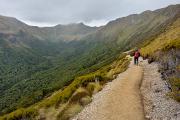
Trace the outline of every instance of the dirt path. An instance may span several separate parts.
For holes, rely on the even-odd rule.
[[[140,92],[140,86],[143,74],[143,72],[142,67],[138,66],[136,66],[131,63],[128,69],[123,73],[119,74],[120,75],[116,79],[109,83],[104,87],[102,91],[93,96],[93,101],[89,105],[84,108],[82,112],[77,115],[73,120],[144,120],[144,113]]]

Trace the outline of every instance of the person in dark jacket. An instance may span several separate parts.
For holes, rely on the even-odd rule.
[[[138,65],[140,54],[139,50],[136,50],[134,54],[134,64],[137,65]]]

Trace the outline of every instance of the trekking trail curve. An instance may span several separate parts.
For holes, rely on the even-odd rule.
[[[141,82],[143,77],[143,68],[140,66],[133,65],[132,60],[131,63],[126,71],[118,75],[116,79],[111,82],[107,83],[103,89],[98,93],[93,96],[93,101],[82,110],[78,115],[71,119],[74,120],[145,120],[144,109],[142,101],[142,99],[140,91]]]

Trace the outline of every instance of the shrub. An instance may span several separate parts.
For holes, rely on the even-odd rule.
[[[84,97],[89,95],[88,91],[85,89],[81,87],[79,88],[78,88],[72,96],[69,101],[71,103],[76,103],[80,101],[80,99]]]
[[[82,106],[79,104],[70,104],[66,107],[67,108],[63,110],[65,111],[59,113],[57,117],[58,120],[60,119],[61,120],[68,120],[82,110]]]
[[[90,96],[86,96],[80,99],[80,103],[83,107],[84,106],[90,103],[92,100]]]
[[[89,92],[91,96],[93,94],[96,93],[102,89],[101,85],[97,82],[98,83],[92,82],[90,82],[87,86],[86,88]]]
[[[22,119],[29,118],[30,119],[37,115],[37,110],[35,108],[31,107],[30,107],[26,109],[22,108],[18,109],[15,111],[9,114],[2,117],[0,117],[0,120],[11,120]]]

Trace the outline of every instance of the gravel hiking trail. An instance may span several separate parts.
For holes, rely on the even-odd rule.
[[[145,120],[144,109],[141,96],[140,89],[141,83],[143,76],[143,68],[140,66],[133,65],[132,61],[128,69],[124,72],[118,75],[116,79],[111,82],[107,83],[103,89],[103,90],[93,96],[93,101],[82,110],[78,115],[71,119],[74,120]]]
[[[166,81],[161,79],[161,73],[157,72],[158,70],[158,63],[154,62],[150,64],[149,65],[147,60],[144,60],[141,65],[143,66],[144,76],[143,74],[143,79],[141,87],[141,92],[144,105],[144,109],[146,118],[152,120],[180,120],[180,104],[176,101],[168,97],[167,93],[170,92],[170,91],[167,85],[166,86]]]

